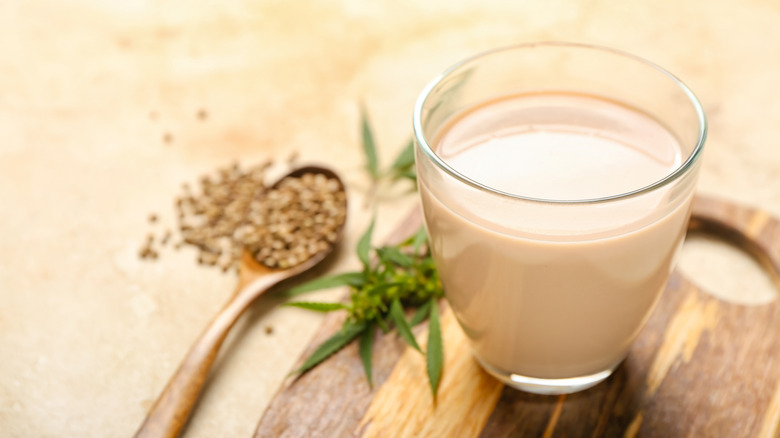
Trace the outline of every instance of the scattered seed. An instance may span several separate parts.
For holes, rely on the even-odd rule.
[[[163,136],[163,141],[167,144],[169,144],[173,142],[173,135],[170,133],[165,132]]]
[[[156,259],[158,256],[158,252],[152,248],[152,241],[148,239],[145,244],[139,251],[139,257],[142,259]]]
[[[202,121],[206,120],[208,117],[208,112],[204,109],[199,109],[196,114],[197,118]]]
[[[266,326],[265,327],[265,333],[268,334],[268,335],[273,334],[274,330],[272,326],[268,325]]]

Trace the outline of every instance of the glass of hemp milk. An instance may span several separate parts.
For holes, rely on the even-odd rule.
[[[448,69],[425,88],[415,105],[414,118],[418,182],[430,244],[449,303],[472,346],[474,356],[486,371],[508,384],[524,391],[545,394],[568,393],[586,389],[606,379],[623,359],[663,291],[684,237],[707,128],[702,106],[690,89],[667,71],[643,59],[611,49],[568,43],[538,43],[503,48],[476,55]]]

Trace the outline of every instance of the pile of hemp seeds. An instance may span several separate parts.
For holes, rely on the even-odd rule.
[[[243,170],[238,163],[219,169],[213,174],[200,177],[198,190],[192,190],[188,184],[183,184],[183,193],[175,199],[175,203],[181,240],[173,246],[177,249],[187,244],[198,249],[198,264],[220,267],[224,272],[238,268],[242,252],[246,248],[260,264],[273,268],[288,268],[299,264],[336,242],[340,227],[345,222],[347,209],[346,194],[339,181],[321,174],[306,173],[298,177],[286,177],[273,188],[265,183],[266,170],[272,166],[271,161]],[[142,259],[156,259],[159,255],[159,249],[167,244],[171,237],[169,229],[158,240],[151,233],[138,253]],[[157,222],[157,215],[151,214],[148,222]]]

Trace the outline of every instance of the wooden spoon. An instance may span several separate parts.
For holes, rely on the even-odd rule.
[[[258,263],[248,251],[244,250],[241,257],[237,287],[232,297],[212,321],[191,348],[189,352],[151,409],[135,436],[136,438],[161,437],[169,438],[178,436],[199,396],[212,364],[229,331],[240,316],[255,299],[280,282],[302,273],[314,267],[328,256],[342,236],[344,221],[338,228],[335,242],[298,265],[285,269],[271,268]],[[335,172],[321,167],[309,166],[297,169],[281,178],[273,185],[275,189],[285,177],[299,177],[307,173],[324,175],[328,178],[337,180],[343,192],[344,184]]]

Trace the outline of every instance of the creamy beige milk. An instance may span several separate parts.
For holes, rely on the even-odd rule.
[[[622,360],[663,289],[684,233],[689,213],[690,195],[669,208],[670,189],[661,188],[650,195],[611,206],[607,213],[601,204],[548,205],[507,198],[496,204],[481,202],[478,193],[461,182],[442,180],[419,182],[431,244],[447,296],[480,361],[496,373],[541,378],[566,378],[584,376],[610,369]],[[636,110],[608,101],[576,94],[531,94],[495,100],[458,116],[439,132],[432,145],[435,153],[460,174],[491,188],[516,195],[553,200],[579,200],[605,197],[641,189],[667,176],[682,164],[681,148],[674,136],[656,120]]]

